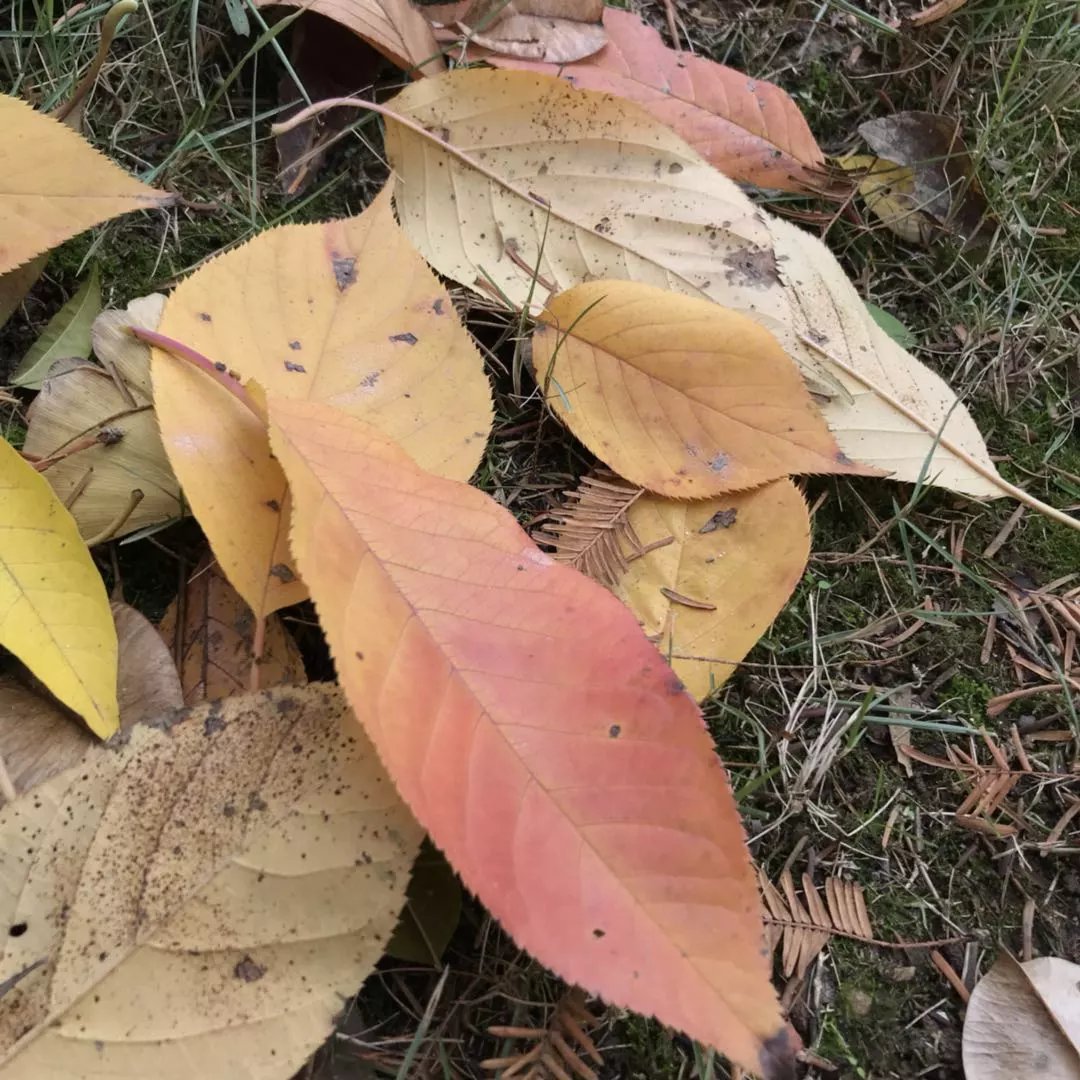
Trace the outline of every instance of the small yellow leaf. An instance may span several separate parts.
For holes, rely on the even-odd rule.
[[[852,155],[834,159],[834,163],[846,171],[864,171],[857,181],[858,190],[867,207],[893,232],[908,242],[925,245],[930,242],[938,226],[932,217],[921,209],[916,193],[914,174],[910,168],[874,155]]]
[[[633,560],[613,591],[631,608],[692,695],[700,700],[722,685],[782,609],[801,577],[809,554],[810,526],[806,503],[796,487],[786,478],[753,490],[704,501],[684,502],[647,494],[634,501],[627,512],[628,523],[645,549],[671,536],[672,541]]]
[[[85,719],[92,731],[105,738],[118,727],[117,680],[117,637],[103,582],[71,516],[42,477],[7,443],[0,439],[0,644],[18,656],[58,699]]]
[[[533,363],[551,407],[584,444],[623,478],[661,494],[683,498],[702,497],[751,487],[793,473],[860,473],[841,451],[816,408],[793,361],[767,331],[747,317],[716,304],[636,282],[614,280],[584,283],[550,299],[533,336]]]
[[[0,811],[0,856],[4,870],[0,920],[23,931],[5,935],[0,981],[16,980],[0,998],[0,1079],[5,1080],[89,1080],[103,1076],[187,1080],[195,1077],[282,1080],[293,1075],[331,1030],[334,1017],[380,958],[397,919],[421,835],[336,687],[321,685],[236,697],[134,727],[124,745],[92,748],[79,763]]]
[[[387,189],[360,216],[322,224],[296,225],[270,230],[207,264],[179,285],[168,302],[159,331],[226,368],[267,396],[324,402],[367,421],[396,441],[426,470],[466,481],[480,463],[492,418],[491,394],[479,352],[458,319],[449,295],[396,226]],[[186,495],[227,578],[259,618],[305,597],[307,591],[292,566],[287,544],[289,514],[286,479],[271,454],[265,423],[203,372],[155,348],[152,366],[156,407],[166,448]]]
[[[98,223],[137,209],[161,207],[171,204],[176,197],[145,185],[121,170],[62,122],[38,112],[18,98],[0,94],[0,243],[0,273],[5,273]]]

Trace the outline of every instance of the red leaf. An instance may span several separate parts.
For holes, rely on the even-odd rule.
[[[697,707],[626,608],[600,586],[540,552],[506,511],[477,489],[422,472],[400,449],[372,428],[321,403],[271,400],[271,443],[291,485],[294,504],[293,552],[313,597],[347,694],[404,798],[465,881],[519,944],[560,975],[613,1001],[658,1017],[766,1076],[785,1076],[793,1055],[769,980],[759,902],[735,802]]]
[[[829,187],[823,155],[797,105],[783,89],[707,59],[667,48],[656,30],[631,13],[608,6],[602,19],[610,41],[601,51],[577,63],[562,65],[491,55],[482,57],[491,65],[561,76],[579,88],[610,93],[637,103],[675,131],[714,166],[735,180],[764,187],[798,191],[822,191]]]

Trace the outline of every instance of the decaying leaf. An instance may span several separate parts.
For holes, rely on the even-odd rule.
[[[1021,964],[1002,951],[992,969],[975,985],[968,1004],[963,1030],[962,1049],[964,1072],[967,1080],[1017,1080],[1022,1077],[1037,1077],[1041,1080],[1074,1080],[1080,1073],[1080,965],[1055,957],[1036,958]]]
[[[29,389],[39,389],[51,365],[59,359],[72,358],[86,359],[90,353],[92,323],[102,309],[100,276],[96,265],[88,278],[72,297],[53,317],[18,366],[11,379],[12,384]]]
[[[858,131],[879,157],[910,169],[912,177],[911,197],[920,212],[966,240],[973,240],[985,226],[992,226],[987,202],[975,174],[974,166],[960,134],[959,123],[954,118],[923,112],[902,112],[863,123]]]
[[[403,961],[431,966],[438,965],[459,923],[462,904],[461,887],[455,872],[438,849],[425,840],[414,864],[399,923],[386,948],[387,954]]]
[[[0,838],[6,885],[2,898],[5,934],[0,983],[45,959],[0,997],[0,1078],[34,1080],[57,1073],[73,1080],[108,1075],[184,1080],[235,1075],[278,1080],[291,1076],[330,1030],[343,997],[354,992],[379,958],[397,917],[420,834],[336,688],[322,685],[274,690],[203,706],[135,728],[123,743],[92,748],[81,762],[0,811]]]
[[[204,700],[213,701],[243,692],[249,687],[256,625],[252,611],[227,580],[210,557],[203,559],[189,578],[182,595],[172,601],[160,623],[160,630],[179,666],[184,702],[190,705]],[[279,617],[271,614],[266,620],[261,660],[259,664],[259,684],[262,688],[306,683],[303,660],[293,639]],[[178,619],[181,627],[178,641]]]
[[[670,497],[699,498],[752,487],[794,473],[865,473],[841,452],[813,402],[795,365],[768,332],[748,317],[702,299],[679,295],[635,281],[590,281],[549,299],[532,336],[535,375],[553,411],[588,448],[624,479]]]
[[[0,440],[0,617],[0,645],[14,653],[59,700],[83,718],[93,731],[104,738],[114,733],[118,724],[116,680],[117,666],[117,638],[104,585],[72,517],[57,498],[44,478],[5,441]]]
[[[466,57],[471,57],[477,46],[492,53],[555,65],[570,64],[591,56],[604,47],[608,39],[601,17],[605,6],[595,0],[474,0],[464,5],[440,5],[423,13],[428,17],[455,22],[465,36]]]
[[[146,186],[117,167],[62,122],[37,112],[18,98],[0,94],[0,215],[0,273],[6,273],[75,235],[110,218],[136,210],[170,205],[176,197]]]
[[[275,7],[298,8],[333,20],[366,41],[400,68],[417,78],[425,74],[433,75],[446,69],[441,52],[428,23],[408,0],[254,0],[258,8]]]
[[[613,590],[626,603],[692,695],[700,701],[723,684],[783,608],[801,578],[809,555],[810,525],[805,499],[789,480],[781,480],[756,489],[707,500],[687,502],[646,494],[629,508],[627,521],[647,553],[631,561]]]
[[[782,88],[710,60],[666,47],[657,31],[632,12],[606,6],[602,16],[609,44],[587,60],[572,64],[544,64],[497,56],[484,57],[490,64],[560,76],[578,88],[606,92],[637,103],[676,132],[705,159],[734,180],[765,188],[819,192],[830,187],[823,155],[797,105]]]
[[[866,907],[863,891],[857,883],[832,876],[825,880],[825,901],[808,874],[803,873],[802,884],[805,906],[798,896],[790,869],[785,869],[779,879],[779,890],[759,868],[758,881],[768,910],[767,925],[769,944],[772,951],[782,942],[781,966],[785,977],[801,980],[811,964],[835,933],[862,940],[873,940],[873,930]]]
[[[859,193],[868,208],[893,232],[909,243],[928,245],[938,230],[936,220],[921,208],[915,192],[915,177],[910,168],[874,155],[853,154],[833,160],[835,164],[847,171],[860,173],[856,180]]]
[[[388,115],[385,145],[396,176],[395,200],[404,229],[434,267],[464,285],[501,294],[517,305],[528,302],[533,292],[560,291],[594,278],[628,278],[712,300],[763,323],[815,384],[843,385],[824,410],[841,449],[853,460],[887,469],[898,479],[934,483],[976,496],[1019,495],[998,476],[975,424],[942,380],[901,350],[875,325],[841,267],[819,240],[755,207],[735,185],[705,162],[675,134],[629,102],[574,89],[561,81],[525,72],[467,70],[412,84],[391,105],[412,127]]]
[[[315,601],[342,683],[402,795],[469,887],[521,946],[566,979],[637,1011],[657,1016],[770,1078],[785,1074],[793,1053],[767,976],[757,895],[734,800],[698,709],[623,605],[599,586],[540,553],[506,510],[476,488],[423,472],[400,448],[367,424],[318,403],[270,399],[271,439],[296,501],[292,548]]]
[[[12,676],[0,678],[0,756],[16,790],[20,794],[79,762],[95,739],[54,700],[25,687]],[[118,641],[117,691],[120,729],[128,729],[135,724],[160,717],[183,705],[179,679],[171,656],[161,636],[147,619],[128,605],[116,602],[111,605]]]
[[[90,335],[101,365],[63,360],[54,365],[28,412],[28,429],[23,450],[37,459],[38,467],[75,518],[84,539],[93,544],[180,517],[183,509],[179,487],[166,457],[151,400],[149,381],[149,349],[125,331],[132,323],[152,329],[160,317],[165,297],[157,294],[131,301],[126,311],[104,311],[95,321]]]
[[[169,299],[160,332],[261,386],[269,396],[322,401],[369,421],[400,443],[424,469],[466,480],[481,461],[492,418],[491,395],[480,354],[458,318],[449,295],[395,224],[387,190],[358,217],[320,224],[292,225],[269,231],[215,259],[180,284]],[[258,618],[304,598],[306,589],[290,564],[287,542],[288,486],[271,454],[264,423],[198,368],[154,349],[154,393],[163,439],[185,494],[208,537],[224,573]]]
[[[0,275],[0,327],[2,327],[16,310],[40,277],[48,260],[48,252],[12,270]]]

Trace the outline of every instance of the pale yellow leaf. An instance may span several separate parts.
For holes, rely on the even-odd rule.
[[[1080,1074],[1080,965],[1058,958],[1042,957],[1021,964],[1002,951],[992,969],[975,985],[968,1006],[963,1029],[962,1052],[966,1080],[1018,1080],[1029,1077],[1041,1080],[1075,1080]]]
[[[38,112],[18,98],[0,94],[0,244],[0,274],[13,269],[71,237],[105,220],[138,209],[170,205],[176,197],[145,185],[121,170],[62,122]]]
[[[105,1076],[178,1080],[242,1076],[251,1080],[287,1080],[331,1030],[333,1019],[379,958],[396,921],[421,835],[335,687],[320,685],[237,697],[135,727],[122,745],[93,748],[79,764],[0,811],[0,839],[5,877],[0,919],[21,932],[5,936],[0,982],[27,972],[0,1000],[0,1079],[5,1080],[92,1080]]]
[[[928,245],[939,227],[934,219],[921,208],[915,189],[915,176],[910,168],[874,155],[854,154],[834,159],[834,164],[847,171],[859,171],[863,174],[856,179],[858,191],[866,205],[891,231],[909,243]]]
[[[151,329],[158,323],[164,298],[157,294],[132,301],[126,311],[106,311],[96,318],[90,334],[100,365],[64,360],[54,366],[28,411],[29,424],[24,447],[26,452],[49,462],[43,474],[76,519],[85,540],[98,542],[180,517],[183,509],[179,487],[165,454],[149,392],[149,349],[125,331],[133,323]]]
[[[409,243],[394,220],[388,190],[359,216],[323,224],[294,225],[272,230],[210,262],[179,285],[169,300],[160,332],[235,372],[242,381],[254,381],[269,396],[324,402],[367,421],[398,442],[423,467],[442,476],[468,480],[482,458],[492,419],[491,393],[480,354],[455,313],[450,296]],[[259,617],[304,598],[306,591],[291,566],[287,545],[287,484],[271,454],[265,425],[202,371],[155,348],[153,366],[155,401],[165,444],[188,499],[227,578]]]
[[[607,44],[607,34],[602,24],[581,22],[573,19],[517,13],[504,16],[484,31],[463,20],[461,26],[469,42],[503,55],[556,64],[572,63],[591,56]]]
[[[45,479],[6,442],[0,439],[0,644],[16,655],[58,699],[82,717],[94,732],[104,737],[113,733],[119,724],[116,687],[117,639],[104,584],[71,516],[57,498]]]
[[[673,133],[634,104],[572,87],[556,79],[522,72],[467,70],[412,84],[392,102],[385,144],[396,175],[395,199],[404,229],[431,263],[449,278],[520,304],[595,278],[624,278],[706,298],[750,316],[774,333],[816,388],[833,394],[826,416],[841,448],[852,459],[889,470],[897,479],[935,483],[981,497],[1006,493],[973,422],[942,381],[879,331],[835,259],[817,239],[764,212]],[[866,382],[846,375],[847,368],[866,374]]]
[[[626,518],[645,549],[670,537],[673,541],[633,560],[613,591],[629,606],[692,695],[700,701],[724,683],[785,605],[802,575],[809,554],[810,526],[805,499],[788,479],[714,499],[687,502],[645,494],[630,506]]]

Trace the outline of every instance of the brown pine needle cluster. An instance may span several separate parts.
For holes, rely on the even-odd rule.
[[[588,1009],[586,993],[580,987],[571,987],[558,1002],[546,1027],[540,1028],[509,1026],[494,1026],[487,1028],[490,1034],[499,1038],[532,1040],[532,1047],[519,1053],[483,1061],[480,1066],[487,1070],[500,1070],[503,1080],[584,1080],[598,1080],[598,1073],[586,1063],[586,1057],[597,1066],[603,1065],[603,1058],[587,1031],[599,1025],[601,1018]]]

